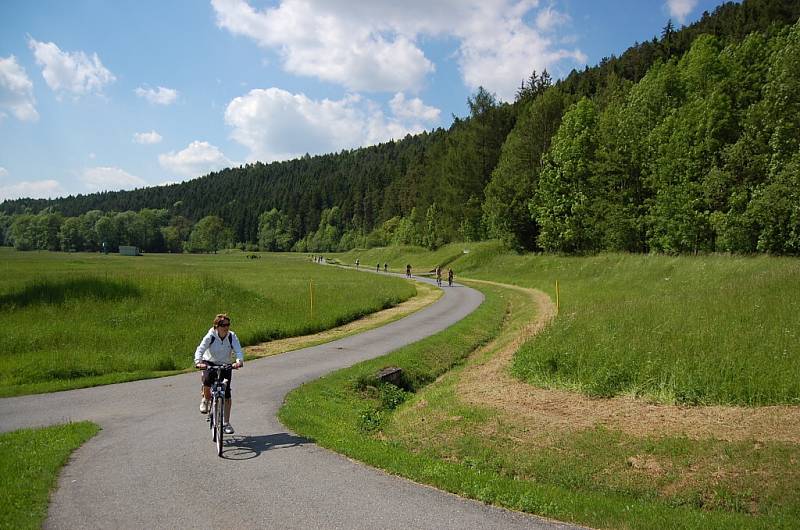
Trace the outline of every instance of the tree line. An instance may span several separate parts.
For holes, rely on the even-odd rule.
[[[0,244],[14,247],[19,250],[82,251],[97,251],[116,252],[120,246],[135,246],[147,252],[212,252],[232,246],[234,240],[232,231],[219,216],[207,216],[194,223],[179,215],[171,216],[166,209],[143,209],[138,212],[130,211],[105,213],[96,209],[74,217],[65,217],[58,212],[44,211],[37,214],[23,214],[9,215],[0,213]]]
[[[668,21],[660,36],[554,83],[548,72],[534,73],[521,83],[514,103],[501,103],[481,87],[468,99],[469,115],[448,127],[373,146],[270,164],[256,163],[222,170],[188,182],[124,192],[107,192],[49,200],[20,200],[3,202],[4,243],[33,248],[64,248],[60,234],[69,248],[77,248],[71,233],[104,217],[119,228],[111,242],[138,241],[144,250],[202,250],[204,246],[191,236],[200,222],[216,216],[226,236],[220,244],[268,250],[329,251],[394,244],[413,244],[434,248],[449,241],[499,238],[515,249],[575,253],[608,250],[681,253],[706,251],[800,253],[800,214],[798,210],[800,48],[798,44],[800,1],[747,0],[723,4],[693,25],[677,29]],[[95,249],[97,238],[86,231],[79,241],[84,249]],[[32,247],[25,230],[43,233]]]

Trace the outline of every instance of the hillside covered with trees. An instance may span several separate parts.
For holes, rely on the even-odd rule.
[[[669,253],[714,252],[800,254],[800,1],[746,0],[740,4],[726,3],[691,26],[677,29],[668,21],[658,39],[635,45],[623,53],[554,83],[547,72],[534,73],[521,84],[514,103],[499,103],[493,95],[480,88],[468,101],[470,114],[449,127],[374,146],[270,164],[257,163],[223,170],[182,184],[46,200],[19,199],[0,204],[0,243],[23,249],[97,250],[102,245],[134,244],[151,251],[208,251],[238,243],[243,248],[321,252],[393,244],[414,244],[434,248],[451,241],[499,238],[515,249],[581,253],[607,250]]]

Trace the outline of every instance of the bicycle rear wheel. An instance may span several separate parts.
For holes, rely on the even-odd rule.
[[[218,456],[222,457],[223,439],[224,432],[223,429],[223,421],[224,399],[215,399],[214,418],[214,428],[217,451]]]

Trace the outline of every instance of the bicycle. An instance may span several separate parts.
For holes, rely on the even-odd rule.
[[[207,415],[207,419],[212,433],[212,441],[215,442],[218,456],[222,457],[223,440],[224,432],[223,428],[224,424],[225,396],[228,384],[228,380],[222,378],[222,371],[233,369],[233,364],[211,365],[206,362],[206,369],[216,371],[216,377],[211,387],[211,404]]]

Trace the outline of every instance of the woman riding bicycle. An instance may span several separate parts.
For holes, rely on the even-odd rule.
[[[208,370],[208,366],[228,364],[232,361],[232,353],[235,353],[237,360],[233,367],[238,369],[243,366],[243,352],[239,341],[235,333],[230,328],[230,317],[226,314],[217,314],[214,320],[213,326],[204,337],[198,346],[194,356],[195,366],[203,371],[202,375],[203,389],[203,396],[200,407],[200,413],[207,414],[211,397],[211,386],[216,379],[216,371]],[[221,377],[228,380],[225,398],[225,408],[224,415],[226,422],[223,428],[226,434],[233,434],[234,430],[230,423],[231,403],[231,385],[232,373],[229,369],[221,371]]]

